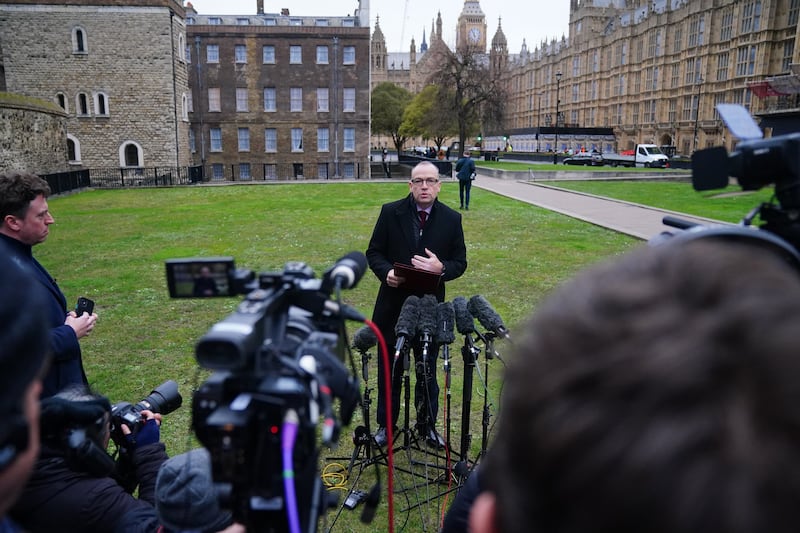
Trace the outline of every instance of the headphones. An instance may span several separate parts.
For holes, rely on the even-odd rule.
[[[66,459],[71,468],[77,471],[84,472],[94,477],[106,477],[114,473],[116,465],[115,461],[104,449],[105,437],[107,433],[111,408],[109,401],[102,397],[84,401],[77,401],[54,397],[49,397],[41,401],[42,441],[56,448],[66,451]]]
[[[28,448],[29,442],[29,427],[26,419],[20,408],[16,408],[9,413],[3,416],[4,423],[0,428],[0,473],[6,470],[9,466],[15,462],[18,456]]]

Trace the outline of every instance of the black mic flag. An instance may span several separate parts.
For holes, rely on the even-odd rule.
[[[510,340],[510,335],[501,318],[484,297],[480,295],[475,295],[470,298],[468,305],[468,310],[479,322],[487,331],[493,332],[498,336]]]

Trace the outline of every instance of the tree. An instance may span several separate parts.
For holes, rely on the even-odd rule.
[[[410,92],[403,88],[388,82],[384,82],[375,87],[371,95],[371,120],[373,133],[390,135],[397,151],[401,152],[408,137],[400,132],[403,121],[403,115],[406,108],[412,100],[413,96]]]
[[[504,113],[507,96],[504,83],[501,77],[503,73],[494,71],[490,68],[487,56],[474,46],[467,46],[455,52],[447,50],[442,52],[439,59],[441,67],[429,80],[440,87],[437,103],[442,113],[449,113],[455,118],[461,147],[465,147],[467,138],[480,132],[481,127],[491,130],[501,127]]]
[[[417,94],[406,108],[400,132],[407,137],[420,137],[433,140],[438,150],[442,149],[442,145],[447,138],[458,134],[458,124],[454,115],[437,104],[440,100],[440,87],[436,85],[428,85],[421,92]]]

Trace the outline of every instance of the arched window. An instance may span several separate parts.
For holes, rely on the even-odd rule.
[[[89,116],[89,107],[88,98],[85,93],[78,93],[76,96],[76,111],[79,116]]]
[[[187,93],[182,93],[181,100],[181,116],[184,121],[189,121],[188,110],[188,98]]]
[[[73,53],[80,54],[84,54],[88,53],[88,43],[86,31],[81,27],[73,28],[72,35],[73,49]]]
[[[187,61],[185,37],[182,32],[178,37],[178,54],[180,60],[185,62]]]
[[[120,162],[120,166],[125,167],[144,167],[142,147],[134,141],[126,141],[121,145],[119,150]]]
[[[59,106],[66,112],[69,112],[68,105],[68,101],[66,95],[62,92],[58,92],[56,95],[56,101]]]
[[[68,164],[81,164],[81,154],[80,143],[77,138],[70,134],[67,134],[67,144]]]
[[[109,112],[108,102],[108,98],[106,94],[102,92],[98,92],[94,94],[95,115],[108,116]]]

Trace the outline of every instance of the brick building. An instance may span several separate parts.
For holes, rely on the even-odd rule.
[[[193,163],[204,166],[207,179],[233,180],[297,178],[369,177],[369,85],[370,45],[368,9],[359,7],[353,16],[332,17],[292,16],[287,8],[279,14],[264,13],[263,0],[258,0],[254,16],[197,14],[187,3],[187,42],[191,57],[189,118],[191,122],[190,143]]]
[[[189,165],[189,124],[185,104],[188,95],[187,66],[184,55],[185,45],[184,10],[179,0],[84,0],[79,3],[66,0],[0,2],[0,45],[5,88],[9,92],[55,102],[66,112],[66,140],[69,165],[76,168],[117,167],[134,170],[143,167],[176,167]]]

